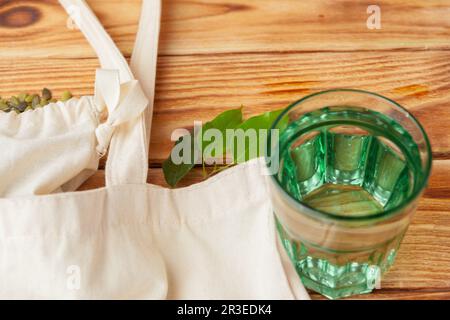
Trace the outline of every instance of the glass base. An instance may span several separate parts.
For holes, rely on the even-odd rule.
[[[381,276],[394,262],[399,245],[404,235],[402,234],[381,246],[364,251],[358,252],[333,252],[307,244],[305,242],[293,239],[289,236],[277,219],[277,229],[283,245],[286,251],[305,287],[323,295],[330,299],[337,299],[355,295],[370,293],[376,288],[381,288]]]
[[[296,264],[296,269],[305,287],[321,294],[330,299],[336,299],[361,294],[369,293],[379,285],[381,277],[380,267],[373,265],[353,263],[343,266],[339,266],[331,264],[326,260],[318,259],[309,256]]]

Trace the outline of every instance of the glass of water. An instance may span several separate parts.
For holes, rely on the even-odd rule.
[[[275,154],[279,160],[279,169],[270,179],[271,195],[280,238],[286,250],[305,286],[330,298],[338,298],[370,292],[379,285],[382,274],[393,264],[397,251],[410,222],[419,198],[427,184],[430,172],[432,159],[430,144],[426,134],[420,124],[409,112],[393,101],[374,93],[356,90],[341,89],[322,92],[308,96],[290,105],[273,124],[273,128],[280,129],[278,138],[270,134],[268,161],[272,161]]]

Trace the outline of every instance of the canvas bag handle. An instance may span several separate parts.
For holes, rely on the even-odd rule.
[[[159,38],[160,33],[161,13],[162,7],[161,0],[143,0],[142,5],[140,21],[134,48],[132,54],[130,65],[133,73],[139,81],[149,101],[148,107],[145,112],[146,124],[146,139],[147,152],[150,145],[150,138],[154,104],[155,94],[156,78]]]
[[[108,120],[98,128],[96,132],[100,148],[99,152],[103,154],[110,139],[108,159],[106,163],[106,186],[125,184],[141,184],[146,182],[148,171],[148,145],[150,126],[146,126],[146,118],[145,111],[150,101],[145,96],[141,87],[134,77],[125,59],[87,4],[84,0],[59,0],[62,5],[88,40],[98,56],[103,69],[97,71],[95,101],[108,109]],[[159,27],[160,1],[144,0],[142,16],[146,19],[149,15],[145,12],[155,5],[158,9],[157,30],[149,30],[159,33]],[[140,25],[140,30],[136,47],[149,47],[145,43],[148,30],[142,31],[148,24],[145,19]],[[140,54],[141,58],[135,59],[135,65],[147,67],[153,64],[143,61],[146,55]],[[149,71],[154,76],[156,72],[156,58],[154,58],[154,67]],[[157,43],[152,45],[157,48]],[[159,37],[155,36],[156,42]]]

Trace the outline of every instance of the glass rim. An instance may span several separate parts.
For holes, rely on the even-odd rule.
[[[417,119],[405,108],[398,103],[391,99],[376,93],[364,90],[356,89],[341,88],[335,89],[326,90],[310,94],[288,105],[280,114],[273,123],[269,131],[268,150],[271,150],[272,129],[276,129],[282,118],[291,110],[303,102],[317,96],[329,93],[338,92],[356,93],[368,95],[381,99],[393,105],[406,113],[419,129],[424,138],[426,146],[426,151],[428,158],[424,171],[424,176],[420,186],[413,191],[402,203],[395,207],[372,215],[356,216],[343,216],[316,209],[300,201],[284,190],[282,186],[276,177],[276,174],[271,174],[271,178],[279,189],[297,206],[304,211],[311,213],[311,215],[327,218],[332,220],[347,221],[369,221],[388,218],[400,212],[420,196],[426,187],[430,176],[432,164],[432,151],[429,139],[423,127]],[[268,162],[268,157],[266,154],[266,166]]]

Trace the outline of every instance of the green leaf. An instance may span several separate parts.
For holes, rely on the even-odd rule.
[[[176,143],[175,146],[183,142],[184,138],[190,138],[191,144],[190,142],[191,161],[188,163],[175,164],[172,160],[171,153],[169,156],[163,163],[162,166],[163,171],[166,182],[172,187],[175,187],[178,183],[195,165],[194,142],[193,133],[190,133],[189,135],[181,137]]]
[[[283,110],[282,109],[269,112],[251,118],[242,123],[242,108],[224,111],[211,121],[206,123],[202,128],[204,134],[207,129],[218,129],[226,139],[226,129],[241,129],[245,133],[250,129],[257,131],[257,143],[258,145],[257,156],[264,156],[263,151],[259,147],[262,143],[267,144],[267,141],[260,142],[260,138],[268,138],[259,135],[259,130],[269,130],[274,122]],[[205,149],[211,142],[205,142],[203,137],[193,137],[193,132],[189,136],[191,142],[190,146],[191,156],[191,160],[189,164],[183,164],[177,165],[173,163],[170,156],[163,164],[163,169],[165,178],[168,184],[173,187],[177,185],[180,180],[195,166],[194,151],[194,147],[195,139],[202,139],[202,156]],[[234,163],[239,163],[250,160],[250,151],[248,143],[245,144],[243,152],[238,152],[237,146],[235,137]],[[288,123],[287,117],[276,127],[282,131],[285,129]],[[182,143],[186,136],[181,138],[176,144]],[[223,153],[229,151],[224,145]],[[213,156],[224,156],[222,154]],[[204,159],[202,161],[204,167]]]
[[[194,147],[195,139],[200,139],[200,137],[193,137],[193,132],[189,135],[191,143],[190,145],[191,151],[191,161],[187,164],[183,163],[178,165],[173,162],[170,155],[163,163],[163,170],[166,182],[172,187],[176,186],[181,179],[195,166],[195,160]],[[204,124],[202,128],[204,132],[209,129],[219,129],[224,136],[226,129],[234,129],[242,123],[242,107],[240,108],[226,111],[220,114],[213,120]],[[209,143],[202,143],[202,155],[204,150]],[[181,137],[177,142],[176,145],[182,143],[185,137]]]
[[[262,143],[265,147],[267,144],[267,137],[261,136],[259,133],[260,130],[267,130],[268,135],[270,129],[275,121],[284,109],[281,109],[273,111],[267,112],[261,115],[255,116],[247,120],[237,127],[237,129],[242,129],[246,133],[249,129],[256,130],[258,134],[256,135],[257,139],[257,157],[264,156],[264,152],[260,148]],[[233,154],[235,163],[241,163],[246,161],[251,160],[250,149],[248,143],[246,143],[244,152],[239,152],[237,146],[235,138],[234,148],[234,152]],[[277,127],[278,129],[282,131],[286,128],[288,121],[287,117],[281,121]],[[264,142],[259,140],[264,137]]]
[[[275,121],[282,112],[285,109],[280,109],[278,110],[270,111],[257,116],[252,117],[247,120],[241,124],[238,128],[245,129],[243,130],[250,129],[265,129],[269,130]]]
[[[203,131],[213,128],[219,130],[224,133],[226,129],[233,129],[239,126],[242,122],[242,107],[226,111],[220,114],[214,119],[211,121],[206,123],[203,127]]]

